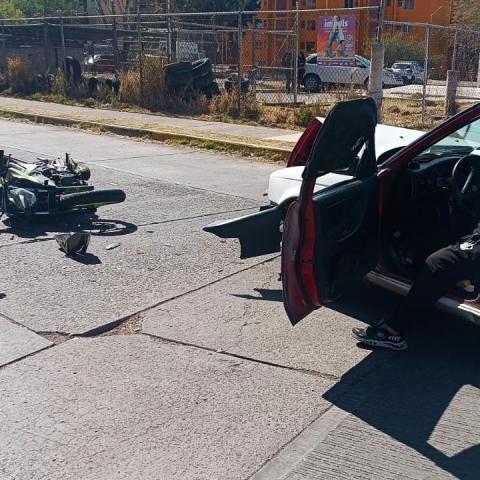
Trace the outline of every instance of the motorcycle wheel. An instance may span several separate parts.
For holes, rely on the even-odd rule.
[[[125,192],[118,190],[108,190],[92,191],[62,195],[57,200],[57,210],[64,212],[66,211],[80,208],[87,209],[97,208],[106,205],[120,203],[124,201],[126,197]]]

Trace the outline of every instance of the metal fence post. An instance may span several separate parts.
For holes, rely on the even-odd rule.
[[[480,88],[480,53],[479,55],[478,64],[477,81],[477,88]]]
[[[242,87],[242,78],[243,70],[242,66],[243,62],[242,55],[243,57],[243,49],[242,26],[242,13],[240,10],[238,13],[238,104],[237,106],[239,114],[241,114],[241,109]]]
[[[251,76],[252,82],[252,90],[256,100],[256,78],[257,74],[256,59],[256,36],[257,20],[256,15],[253,15],[252,20],[252,72]]]
[[[112,20],[112,37],[113,57],[114,67],[116,71],[119,69],[119,53],[118,44],[117,29],[115,11],[115,1],[111,0]]]
[[[295,45],[294,52],[294,60],[293,64],[294,66],[293,79],[294,83],[293,88],[294,97],[293,100],[296,105],[298,98],[298,71],[299,49],[299,0],[296,0],[296,8],[294,30],[294,39]]]
[[[171,14],[171,0],[167,0],[166,4],[167,16],[167,62],[171,62],[172,60],[172,35]]]
[[[64,75],[64,85],[65,95],[67,92],[67,72],[66,51],[65,39],[64,30],[64,26],[63,15],[60,19],[60,32],[61,36],[62,52],[63,59],[62,60]]]
[[[429,74],[428,70],[429,68],[429,51],[430,29],[427,25],[425,35],[425,48],[424,71],[424,75],[423,88],[422,97],[423,95],[422,104],[422,123],[425,124],[426,110],[427,83]]]
[[[48,74],[50,69],[50,59],[49,38],[49,34],[48,23],[44,20],[43,27],[43,41],[44,45],[45,67],[45,73]]]
[[[456,98],[457,88],[459,76],[459,71],[449,70],[447,72],[446,94],[445,101],[445,116],[453,116],[456,112]]]
[[[371,58],[368,88],[368,94],[375,100],[377,107],[377,113],[378,121],[381,122],[382,112],[383,90],[383,72],[384,66],[385,48],[383,42],[383,34],[385,18],[385,0],[381,0],[378,12],[378,21],[376,37],[376,41],[372,44],[371,51]]]
[[[455,30],[454,38],[454,42],[453,53],[451,69],[454,70],[456,70],[456,65],[457,47],[457,42],[458,30]]]
[[[144,83],[143,60],[143,44],[141,28],[141,20],[139,12],[139,5],[138,3],[137,18],[137,33],[138,37],[139,59],[139,81],[140,101],[143,107],[144,99]]]
[[[2,33],[1,52],[1,64],[6,67],[8,63],[7,61],[6,54],[6,36],[5,27],[5,23],[2,19]]]

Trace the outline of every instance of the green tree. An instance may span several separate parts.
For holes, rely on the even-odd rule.
[[[66,15],[75,13],[79,2],[75,0],[0,0],[0,15],[4,18],[36,17],[41,16],[45,13],[52,16],[61,13]]]
[[[175,11],[182,12],[202,12],[225,11],[252,10],[256,10],[259,4],[258,0],[172,0]]]
[[[5,18],[19,18],[23,16],[23,12],[19,9],[16,6],[14,1],[12,0],[1,0],[0,3],[0,17]]]

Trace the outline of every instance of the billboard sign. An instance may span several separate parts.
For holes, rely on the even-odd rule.
[[[356,31],[356,16],[342,16],[336,15],[334,16],[321,16],[318,21],[317,36],[317,50],[319,63],[325,63],[331,65],[349,65],[354,62]]]

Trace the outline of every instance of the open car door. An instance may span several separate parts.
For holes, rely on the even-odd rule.
[[[319,132],[311,150],[302,176],[303,180],[299,198],[290,205],[285,221],[282,245],[282,274],[284,307],[293,326],[320,306],[333,300],[352,282],[361,278],[376,266],[378,251],[378,183],[375,150],[375,130],[377,119],[375,102],[370,98],[339,103],[333,108]],[[314,188],[317,177],[331,172],[344,173],[345,181],[327,188],[314,195]]]

